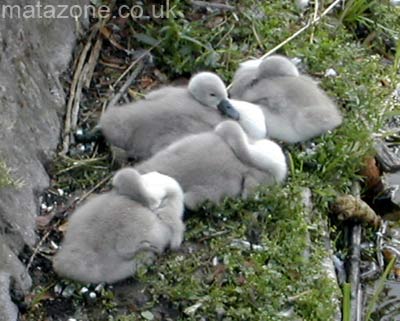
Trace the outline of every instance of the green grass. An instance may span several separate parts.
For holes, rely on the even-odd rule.
[[[310,154],[294,146],[289,148],[293,170],[285,187],[259,193],[255,199],[247,201],[228,201],[219,207],[207,208],[195,218],[188,222],[186,242],[197,243],[204,238],[201,248],[183,259],[179,253],[166,257],[139,278],[148,284],[155,304],[161,300],[169,301],[174,308],[182,313],[182,320],[216,319],[216,311],[223,311],[228,320],[290,320],[300,318],[307,320],[334,320],[337,307],[334,298],[340,297],[337,287],[327,276],[320,263],[326,253],[323,244],[324,226],[329,210],[329,204],[337,194],[349,192],[352,182],[359,179],[358,172],[365,157],[373,154],[372,134],[381,128],[386,113],[390,112],[384,102],[394,88],[382,86],[382,81],[392,74],[392,69],[372,47],[364,47],[356,40],[353,31],[340,23],[340,14],[336,17],[332,14],[314,30],[314,42],[310,44],[310,33],[306,32],[283,48],[282,54],[301,58],[311,75],[322,75],[327,68],[334,68],[339,75],[335,78],[322,78],[321,86],[338,102],[345,116],[344,124],[331,134],[315,139],[316,149]],[[162,40],[156,56],[161,67],[172,76],[207,69],[217,70],[228,82],[238,63],[251,56],[259,57],[266,51],[272,48],[301,27],[300,18],[290,2],[267,2],[262,7],[248,0],[235,20],[227,13],[227,22],[210,35],[207,23],[212,23],[213,17],[189,25],[184,17],[168,22],[158,35]],[[259,243],[267,249],[262,253],[231,247],[232,239],[243,239],[254,234],[253,227],[258,231]],[[307,187],[312,189],[315,210],[311,217],[301,202],[302,189]],[[399,15],[379,7],[385,5],[373,4],[387,13],[387,21],[397,20]],[[264,15],[265,19],[248,19],[255,12]],[[227,231],[223,236],[207,237],[218,231]],[[286,318],[282,312],[292,308],[293,314]],[[190,307],[199,307],[191,314],[185,314]],[[149,36],[155,36],[150,26],[146,31]],[[379,19],[379,24],[385,27],[385,19]],[[348,11],[346,19],[357,13]],[[389,37],[393,25],[387,24]],[[216,257],[220,265],[212,266]],[[257,224],[252,213],[258,213]],[[304,253],[310,253],[306,259]]]
[[[21,186],[23,184],[22,180],[16,180],[11,177],[11,174],[10,169],[6,164],[4,161],[0,160],[0,188],[11,187],[17,188]]]

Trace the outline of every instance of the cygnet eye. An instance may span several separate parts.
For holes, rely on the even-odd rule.
[[[217,95],[215,93],[211,93],[210,96],[215,97]]]

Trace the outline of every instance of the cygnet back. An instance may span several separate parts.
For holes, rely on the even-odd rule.
[[[111,144],[127,151],[128,156],[139,160],[147,158],[173,142],[187,135],[211,130],[214,126],[223,121],[226,116],[238,119],[239,115],[227,100],[227,92],[222,80],[215,74],[205,72],[197,74],[192,77],[188,88],[180,87],[165,87],[150,93],[147,98],[134,103],[120,107],[110,107],[103,115],[100,120],[100,127],[105,137]]]
[[[173,194],[175,198],[164,197],[163,205],[153,210],[142,203],[132,199],[132,194],[127,192],[130,179],[135,188],[141,184],[134,181],[135,176],[140,182],[141,178],[134,169],[127,168],[119,171],[115,176],[113,182],[115,190],[95,196],[89,199],[73,213],[69,220],[68,229],[61,247],[53,261],[55,271],[62,276],[85,283],[114,282],[130,276],[136,271],[137,266],[143,263],[137,255],[144,251],[147,257],[152,253],[160,253],[169,245],[174,248],[178,247],[182,241],[184,228],[181,220],[183,209],[183,194],[176,182],[171,189],[166,191],[164,195]],[[150,192],[144,194],[149,195],[160,195],[158,192],[154,194]],[[146,187],[140,187],[146,192]],[[159,200],[159,204],[163,203]]]

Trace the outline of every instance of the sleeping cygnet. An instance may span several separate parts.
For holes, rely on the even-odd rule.
[[[234,121],[224,121],[212,131],[188,136],[174,143],[158,153],[148,160],[140,164],[136,167],[139,172],[144,173],[156,171],[174,178],[178,181],[184,191],[186,207],[191,210],[196,210],[204,201],[210,201],[217,204],[227,197],[245,197],[260,185],[269,185],[283,182],[287,175],[287,166],[285,157],[280,147],[272,141],[265,139],[253,142],[249,140],[242,128]]]
[[[243,127],[251,136],[254,132],[258,139],[260,132],[259,122],[251,127],[251,121],[253,113],[246,108],[240,108],[240,102],[231,102],[228,98],[227,90],[222,80],[215,74],[208,72],[201,72],[192,77],[187,87],[176,87],[168,86],[154,91],[148,94],[145,99],[120,107],[111,107],[101,117],[99,126],[107,140],[110,144],[126,151],[128,157],[138,160],[143,160],[175,141],[188,135],[211,130],[222,121],[228,118],[243,122]],[[258,105],[252,108],[258,108],[262,112]]]
[[[61,276],[78,281],[95,283],[104,282],[112,283],[133,275],[139,265],[143,264],[141,254],[160,254],[168,247],[175,249],[179,247],[183,239],[184,227],[182,220],[183,210],[183,193],[178,183],[173,179],[161,174],[152,172],[141,176],[132,168],[124,168],[117,172],[113,178],[113,190],[93,197],[77,209],[70,218],[65,238],[59,251],[54,258],[53,265],[56,272]]]
[[[109,143],[125,150],[129,157],[141,160],[149,157],[159,150],[185,135],[209,130],[222,121],[226,116],[238,120],[240,115],[229,102],[226,88],[222,80],[215,74],[208,72],[197,73],[192,77],[187,87],[177,87],[167,86],[149,93],[146,98],[131,104],[119,107],[111,107],[103,114],[100,120],[100,128]]]
[[[233,98],[247,101],[261,106],[264,114],[269,137],[289,143],[301,142],[323,134],[339,126],[342,122],[342,116],[336,105],[318,86],[312,79],[299,73],[295,65],[288,58],[281,56],[272,56],[262,60],[256,60],[241,66],[235,75],[230,93]]]

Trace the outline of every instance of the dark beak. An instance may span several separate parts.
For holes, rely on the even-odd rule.
[[[219,103],[217,107],[218,109],[222,114],[227,116],[235,120],[239,120],[240,118],[240,114],[232,105],[226,98]]]

